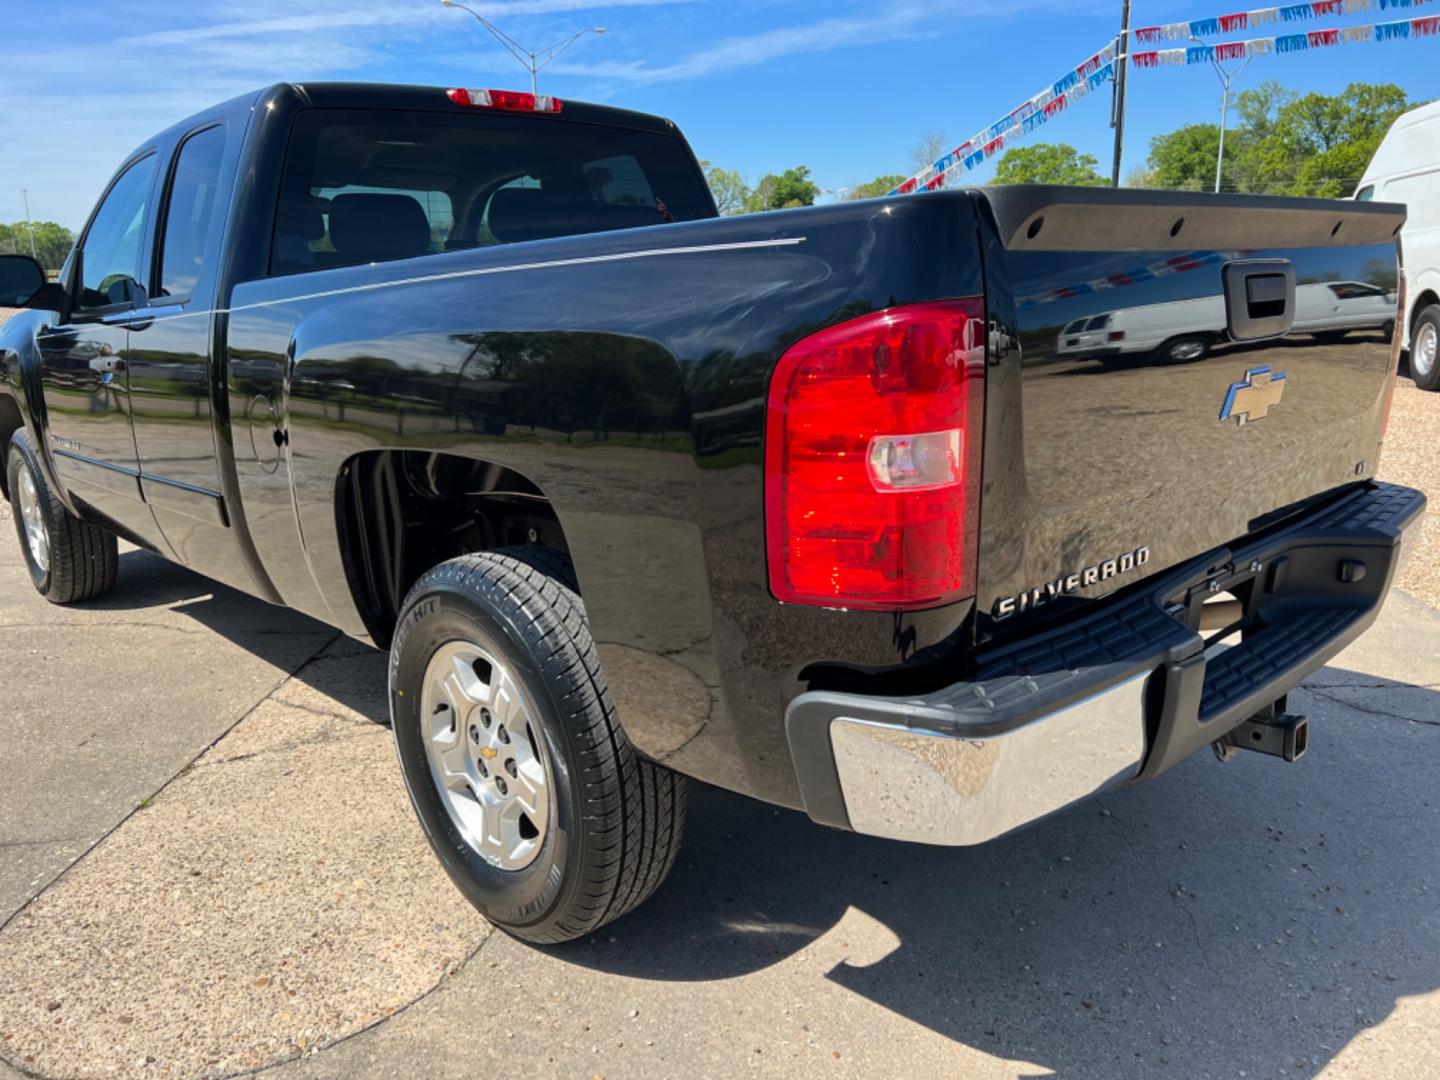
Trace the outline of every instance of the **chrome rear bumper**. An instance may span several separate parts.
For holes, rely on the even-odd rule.
[[[1229,732],[1322,666],[1373,622],[1425,510],[1425,496],[1411,489],[1377,484],[1362,487],[1274,533],[1211,554],[1060,626],[977,657],[973,677],[930,694],[901,699],[812,690],[797,697],[786,712],[786,730],[806,811],[817,821],[872,835],[944,845],[969,845],[995,838],[1117,784],[1151,778]],[[1222,591],[1244,596],[1246,627],[1240,644],[1209,658],[1199,629],[1203,599]]]

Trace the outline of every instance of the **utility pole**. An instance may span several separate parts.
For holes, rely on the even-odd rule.
[[[1219,139],[1214,190],[1216,194],[1221,191],[1223,172],[1223,162],[1229,103],[1232,88],[1252,59],[1248,57],[1233,72],[1227,72],[1219,61],[1214,59],[1213,52],[1211,58],[1212,65],[1222,85],[1222,108],[1220,120]],[[1200,39],[1191,37],[1192,44],[1205,45]]]
[[[1114,145],[1112,171],[1112,188],[1120,187],[1126,99],[1126,85],[1128,68],[1129,32],[1131,5],[1130,0],[1123,0],[1121,29],[1118,39],[1116,62],[1118,67],[1114,83],[1114,95],[1112,115],[1112,126],[1114,130]]]
[[[31,219],[28,203],[28,189],[21,190],[23,200],[27,226],[27,230],[29,235],[32,257],[38,262],[33,226]]]

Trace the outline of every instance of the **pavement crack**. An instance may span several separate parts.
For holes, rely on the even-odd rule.
[[[0,850],[74,843],[82,842],[80,838],[60,838],[56,839],[44,839],[22,840],[0,841]]]
[[[23,914],[95,852],[107,840],[180,778],[195,767],[196,763],[281,690],[292,679],[296,678],[321,653],[344,636],[340,631],[331,631],[325,640],[315,645],[312,652],[239,716],[216,737],[198,750],[187,762],[132,809],[97,837],[59,873],[0,921],[0,937]],[[13,1067],[19,1067],[0,1054],[0,1059]]]
[[[328,1052],[396,1019],[442,990],[467,967],[491,941],[503,937],[491,926],[485,937],[452,968],[444,971],[432,986],[388,1015],[379,1017],[371,1023],[329,1043],[315,1047],[303,1054],[275,1061],[260,1068],[224,1075],[218,1080],[236,1080],[241,1077],[254,1077],[283,1068]]]
[[[1298,688],[1304,690],[1324,690],[1347,689],[1372,690],[1413,688],[1418,689],[1440,689],[1440,683],[1401,683],[1392,681],[1390,682],[1358,683],[1304,683]]]
[[[1328,701],[1367,715],[1398,720],[1406,723],[1424,726],[1440,727],[1440,720],[1420,719],[1370,705],[1361,703],[1314,686],[1303,686],[1298,689],[1306,690]]]
[[[335,720],[348,726],[369,728],[381,725],[362,714],[349,714],[337,711],[323,709],[300,703],[277,698],[277,703],[284,706],[317,718]]]

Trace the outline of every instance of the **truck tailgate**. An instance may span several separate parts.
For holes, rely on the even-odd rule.
[[[981,640],[1093,601],[1262,527],[1375,472],[1391,379],[1397,279],[1396,233],[1404,219],[1403,207],[1379,204],[1136,191],[1025,187],[980,191],[995,227],[987,268],[992,350],[988,379],[978,598]],[[1262,322],[1287,265],[1294,277],[1286,314],[1294,321],[1283,335],[1242,341],[1249,315]],[[1227,302],[1227,274],[1241,283]]]

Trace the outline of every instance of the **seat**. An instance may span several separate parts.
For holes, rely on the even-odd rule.
[[[352,193],[336,195],[331,200],[329,223],[330,242],[346,263],[372,262],[412,257],[426,253],[430,243],[430,226],[423,207],[411,196],[398,194]]]

